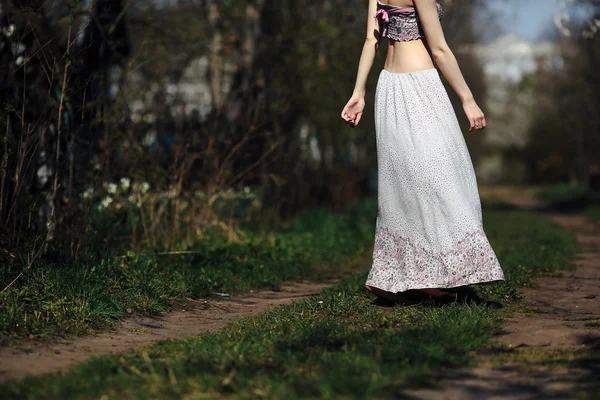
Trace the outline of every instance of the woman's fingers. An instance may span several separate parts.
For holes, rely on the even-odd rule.
[[[352,127],[357,126],[362,118],[363,112],[363,106],[359,100],[352,98],[346,105],[343,110],[341,114],[342,119]]]
[[[341,116],[344,121],[349,125],[354,128],[359,122],[362,117],[362,113],[357,113],[353,115],[346,109],[345,108],[342,112]]]
[[[354,124],[354,120],[356,120],[357,116],[357,114],[353,114],[347,107],[342,111],[342,119],[346,120],[344,121],[351,125]]]
[[[475,129],[477,130],[481,130],[485,128],[486,126],[486,124],[484,116],[479,116],[481,117],[478,117],[475,123]]]
[[[480,116],[472,119],[470,119],[470,127],[469,131],[477,130],[481,130],[485,128],[487,125],[487,123],[484,116]]]
[[[478,130],[482,130],[487,126],[487,122],[484,114],[480,108],[473,102],[463,105],[465,112],[469,122],[469,131]]]
[[[359,123],[362,117],[362,112],[359,113],[358,112],[354,121],[354,126],[357,126]]]
[[[343,119],[347,122],[352,119],[350,115],[347,110],[348,109],[344,109],[342,113],[342,119]]]
[[[345,123],[349,124],[351,127],[353,123],[353,118],[349,115],[346,109],[344,109],[342,113],[342,119],[343,119]]]

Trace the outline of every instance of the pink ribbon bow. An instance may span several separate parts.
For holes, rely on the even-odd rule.
[[[375,19],[378,20],[382,20],[386,22],[389,22],[389,15],[385,9],[380,9],[376,12],[375,17]]]
[[[389,23],[389,16],[388,12],[384,9],[380,9],[376,12],[375,17],[375,19],[379,22],[383,21],[385,23],[383,29],[382,36],[386,37],[387,31],[387,23]]]

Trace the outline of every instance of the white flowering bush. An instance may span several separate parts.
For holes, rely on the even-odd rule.
[[[92,188],[86,189],[81,195],[81,199],[88,199],[97,200],[96,208],[100,211],[108,209],[118,210],[123,209],[127,209],[131,207],[140,207],[146,197],[150,187],[149,183],[145,182],[136,182],[132,184],[130,178],[123,177],[117,183],[109,182],[102,183],[103,190],[98,193]]]
[[[230,188],[214,193],[208,200],[212,208],[219,214],[230,213],[231,216],[238,218],[242,218],[249,213],[258,212],[262,207],[262,202],[257,192],[253,191],[250,187],[246,186],[241,190],[237,191]],[[203,191],[199,190],[194,193],[196,197],[203,200],[207,200],[207,193]]]
[[[224,190],[208,191],[200,189],[184,191],[173,185],[161,190],[151,188],[149,182],[138,182],[124,176],[116,182],[104,182],[98,191],[91,187],[81,194],[81,198],[91,203],[91,208],[95,215],[97,225],[104,225],[106,230],[114,231],[110,221],[121,221],[118,225],[121,230],[125,224],[127,231],[133,234],[134,243],[142,242],[155,246],[168,243],[176,243],[184,245],[203,235],[206,230],[215,228],[226,233],[233,238],[237,237],[235,233],[238,222],[246,221],[259,214],[263,206],[259,193],[248,186],[236,190],[229,188]]]

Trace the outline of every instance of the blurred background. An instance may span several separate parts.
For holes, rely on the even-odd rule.
[[[0,249],[2,256],[34,258],[47,251],[74,260],[85,250],[101,253],[114,246],[133,248],[186,248],[215,229],[235,240],[237,226],[259,222],[264,225],[318,207],[346,211],[356,199],[376,194],[376,158],[371,99],[386,51],[381,51],[370,78],[366,116],[359,127],[351,130],[338,116],[351,93],[365,34],[367,0],[2,0],[0,4],[0,158]],[[488,128],[482,133],[464,133],[483,189],[510,186],[515,193],[537,187],[541,193],[587,202],[600,187],[600,80],[597,74],[600,63],[600,0],[445,0],[445,34],[474,93],[488,117]],[[461,122],[465,123],[459,101],[448,87]]]

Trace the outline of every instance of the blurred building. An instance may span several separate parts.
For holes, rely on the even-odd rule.
[[[526,146],[530,138],[529,133],[533,115],[532,111],[535,106],[535,78],[536,72],[541,63],[560,63],[561,59],[556,44],[552,42],[534,42],[525,40],[514,34],[506,34],[490,41],[472,46],[468,51],[473,51],[483,63],[488,93],[486,101],[488,127],[484,134],[483,145],[485,152],[480,158],[477,168],[479,178],[482,184],[505,183],[521,183],[525,178],[525,163],[519,152]]]
[[[176,83],[166,78],[159,84],[154,84],[150,89],[142,75],[135,72],[129,72],[129,89],[131,93],[129,104],[134,122],[143,118],[154,120],[155,116],[151,115],[155,109],[153,101],[157,93],[161,93],[161,99],[174,110],[188,117],[196,113],[204,120],[212,108],[212,97],[208,77],[208,57],[203,56],[192,60],[184,71],[180,79]],[[113,87],[113,92],[118,90],[117,83]],[[227,85],[231,84],[228,79]]]

